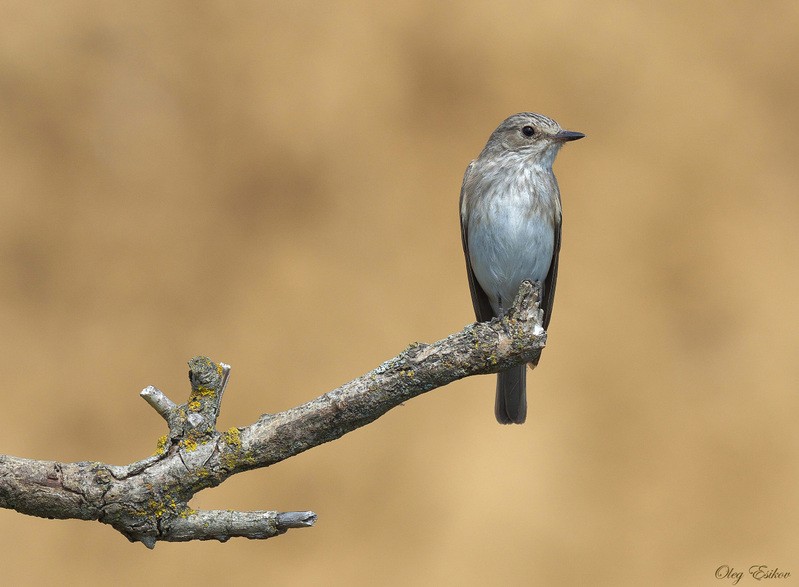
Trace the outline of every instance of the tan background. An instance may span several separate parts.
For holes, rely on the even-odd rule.
[[[556,164],[566,210],[560,280],[548,351],[529,381],[531,413],[524,427],[501,427],[493,421],[493,379],[475,377],[414,400],[364,429],[272,468],[239,476],[195,499],[194,507],[312,509],[320,515],[317,527],[265,542],[159,544],[153,553],[97,523],[40,520],[0,510],[0,564],[8,584],[244,583],[280,585],[726,585],[715,569],[766,564],[794,574],[777,585],[799,583],[798,271],[799,169],[799,4],[795,2],[550,2],[546,3],[292,2],[3,2],[0,8],[0,350],[3,372],[0,452],[35,458],[125,463],[150,455],[165,426],[136,393],[153,383],[181,401],[187,395],[186,360],[199,353],[234,367],[219,426],[226,428],[299,404],[373,368],[412,342],[440,339],[473,319],[458,236],[457,200],[463,170],[504,116],[525,109],[545,113],[589,138],[565,147]]]

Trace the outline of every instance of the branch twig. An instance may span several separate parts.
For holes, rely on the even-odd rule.
[[[432,344],[416,343],[370,372],[301,406],[273,415],[265,414],[250,426],[220,432],[215,429],[223,394],[229,378],[230,366],[199,356],[189,360],[191,389],[188,403],[177,405],[153,385],[144,389],[140,394],[167,423],[170,432],[159,440],[156,455],[123,467],[94,462],[60,463],[0,455],[0,507],[15,509],[20,513],[49,518],[95,520],[111,525],[128,538],[153,548],[157,541],[226,540],[232,537],[263,539],[282,534],[289,529],[312,526],[317,518],[314,512],[234,511],[195,511],[187,503],[198,491],[218,485],[233,474],[274,464],[372,422],[392,408],[416,396],[468,376],[496,372],[517,364],[529,362],[546,341],[538,305],[539,286],[524,282],[508,315],[490,322],[471,324],[459,332]]]

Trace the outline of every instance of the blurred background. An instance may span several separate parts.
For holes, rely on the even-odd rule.
[[[8,584],[175,584],[260,582],[281,585],[725,585],[713,575],[723,564],[740,571],[761,563],[799,576],[798,360],[799,221],[799,3],[783,2],[428,2],[83,2],[50,3],[4,1],[0,7],[0,351],[3,367],[0,452],[30,458],[126,464],[151,454],[166,425],[137,395],[149,383],[181,402],[188,396],[187,359],[201,353],[234,366],[219,427],[241,426],[311,399],[373,368],[413,342],[441,339],[473,320],[461,249],[457,204],[463,171],[501,119],[520,110],[538,111],[589,137],[565,147],[555,166],[563,195],[564,230],[557,298],[547,352],[528,382],[531,411],[524,427],[500,427],[493,417],[494,377],[471,378],[419,397],[363,429],[266,470],[245,473],[195,498],[194,508],[315,510],[318,526],[264,542],[160,544],[152,552],[97,523],[43,520],[0,510],[3,575]]]

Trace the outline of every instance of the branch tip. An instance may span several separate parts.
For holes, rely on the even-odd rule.
[[[140,396],[160,415],[168,422],[172,411],[176,408],[176,404],[157,388],[151,385],[145,388],[140,392]]]
[[[162,522],[156,540],[162,541],[179,542],[193,540],[216,540],[224,543],[231,538],[240,537],[251,539],[266,539],[280,535],[293,528],[311,527],[316,519],[316,514],[310,511],[300,512],[206,510],[192,512],[191,515],[171,518],[167,523]]]
[[[281,512],[277,514],[277,521],[278,527],[285,528],[296,528],[309,527],[314,525],[317,519],[317,514],[309,510],[304,512]]]
[[[218,393],[221,387],[224,369],[219,370],[209,357],[201,356],[196,356],[189,360],[189,377],[193,391],[201,389],[213,390]]]
[[[521,317],[528,316],[531,318],[541,318],[542,314],[540,310],[541,288],[540,282],[531,282],[526,280],[522,282],[512,305],[510,313],[516,317]]]
[[[219,385],[219,389],[217,403],[217,413],[221,410],[221,405],[222,397],[225,391],[229,381],[231,366],[223,362],[219,362],[219,367],[221,371],[221,381]]]

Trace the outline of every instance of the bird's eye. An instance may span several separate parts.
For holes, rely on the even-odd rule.
[[[527,137],[532,137],[535,133],[535,129],[531,126],[527,125],[522,128],[522,133]]]

